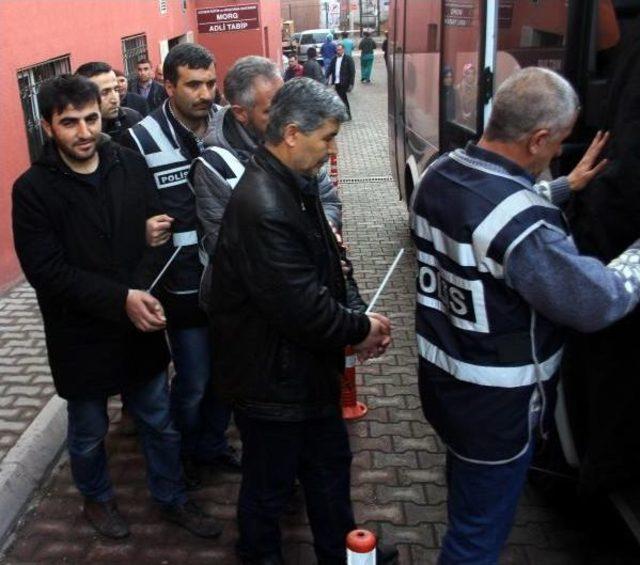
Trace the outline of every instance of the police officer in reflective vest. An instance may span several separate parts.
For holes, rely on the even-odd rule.
[[[565,328],[594,332],[630,313],[640,298],[640,240],[608,265],[589,257],[579,255],[557,204],[597,174],[604,164],[593,165],[607,137],[599,134],[567,182],[534,184],[537,176],[546,169],[575,123],[579,101],[571,85],[558,74],[542,68],[527,68],[511,76],[496,93],[491,118],[479,143],[444,155],[427,170],[412,204],[412,235],[417,247],[418,268],[416,325],[419,356],[419,387],[425,415],[447,446],[449,527],[444,538],[440,563],[495,564],[512,524],[537,433],[545,434],[552,416]]]
[[[199,259],[195,199],[187,179],[192,160],[201,154],[204,148],[203,139],[210,131],[217,108],[213,103],[215,93],[216,73],[213,55],[202,46],[188,43],[172,47],[164,62],[165,84],[169,97],[162,105],[128,131],[122,143],[139,151],[145,158],[154,178],[167,215],[158,217],[156,226],[159,243],[171,240],[166,249],[165,262],[177,247],[181,248],[159,283],[159,296],[167,314],[167,329],[176,375],[172,385],[172,410],[176,424],[182,436],[182,454],[187,483],[194,488],[198,486],[201,467],[222,466],[228,470],[239,471],[239,457],[227,442],[225,433],[230,417],[230,410],[216,399],[212,391],[211,350],[207,316],[198,306],[198,292],[204,264]]]

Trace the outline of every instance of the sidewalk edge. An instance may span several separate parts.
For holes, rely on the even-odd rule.
[[[66,414],[66,401],[54,395],[24,432],[14,446],[0,462],[0,519],[0,546],[4,543],[20,516],[23,509],[34,491],[41,483],[47,472],[58,456],[66,438],[67,419]]]

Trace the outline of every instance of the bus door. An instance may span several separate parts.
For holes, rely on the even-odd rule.
[[[389,47],[389,52],[391,75],[389,79],[393,86],[390,93],[392,98],[390,108],[393,113],[390,124],[391,150],[395,157],[392,161],[393,171],[400,193],[401,200],[404,189],[405,138],[405,110],[404,87],[404,63],[405,41],[405,0],[397,0],[393,6],[392,22],[393,28],[391,36],[393,41]]]
[[[493,75],[497,13],[497,0],[444,0],[442,7],[442,25],[440,125],[440,149],[442,153],[465,145],[469,141],[478,138],[482,131],[485,118],[489,114],[492,91],[491,79]]]

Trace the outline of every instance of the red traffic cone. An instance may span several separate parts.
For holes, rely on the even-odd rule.
[[[347,565],[375,565],[376,561],[376,546],[377,542],[376,537],[373,533],[367,530],[359,529],[351,531],[348,535],[346,541],[347,553]]]
[[[359,418],[363,416],[367,413],[368,409],[365,404],[357,401],[357,393],[355,377],[356,356],[352,348],[348,346],[345,350],[345,368],[341,383],[341,395],[342,413],[343,419],[349,420]]]

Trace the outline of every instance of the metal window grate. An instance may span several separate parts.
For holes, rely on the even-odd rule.
[[[166,0],[159,0],[159,6],[160,14],[166,14],[168,11],[168,1]]]
[[[38,92],[43,82],[58,75],[71,72],[70,57],[66,55],[18,71],[17,76],[19,91],[25,122],[30,158],[32,162],[37,159],[44,143],[44,134],[40,125],[41,116],[37,99]]]
[[[146,34],[138,34],[140,35],[131,36],[122,38],[122,48],[124,71],[129,80],[135,78],[136,74],[136,63],[142,58],[148,58],[148,52]]]

